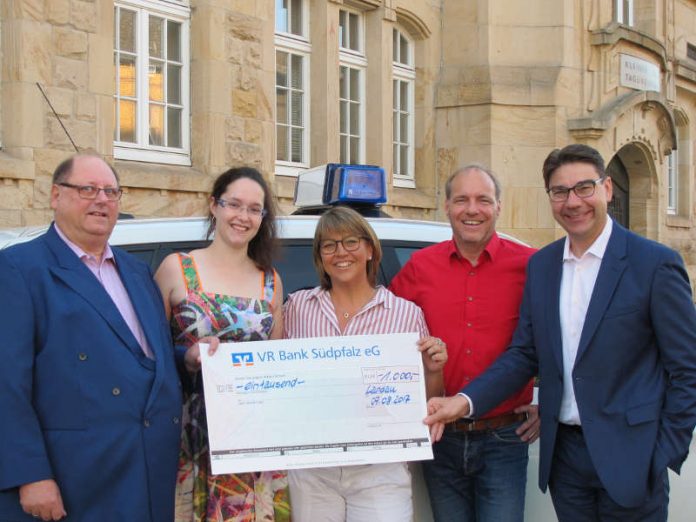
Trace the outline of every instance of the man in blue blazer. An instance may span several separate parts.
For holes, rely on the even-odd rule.
[[[0,322],[2,362],[0,366],[0,521],[65,520],[84,522],[122,521],[169,522],[173,519],[175,482],[180,434],[181,395],[168,326],[164,317],[162,299],[146,265],[107,243],[117,218],[121,193],[116,172],[99,157],[79,155],[62,163],[54,172],[51,200],[55,220],[46,234],[32,241],[0,251]]]
[[[575,144],[552,152],[544,162],[543,175],[554,216],[568,236],[542,249],[530,259],[519,323],[510,347],[489,370],[454,397],[430,399],[427,421],[436,440],[445,423],[463,416],[480,416],[525,384],[531,376],[539,375],[539,410],[541,421],[539,486],[544,492],[548,484],[559,520],[584,522],[597,520],[662,521],[667,519],[668,492],[667,467],[677,472],[686,457],[696,421],[696,316],[689,281],[680,256],[670,249],[629,232],[607,217],[607,205],[612,195],[612,181],[606,176],[601,156],[594,148]]]

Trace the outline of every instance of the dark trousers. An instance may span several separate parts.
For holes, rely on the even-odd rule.
[[[669,487],[667,469],[663,471],[662,487],[655,487],[642,505],[634,508],[627,508],[619,505],[610,498],[600,481],[587,449],[581,427],[568,427],[560,423],[553,458],[549,487],[553,503],[559,522],[590,522],[594,521],[609,522],[663,522],[667,521]]]

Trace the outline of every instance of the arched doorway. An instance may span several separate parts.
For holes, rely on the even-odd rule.
[[[658,214],[657,167],[649,144],[634,141],[623,146],[616,152],[606,167],[607,174],[612,178],[613,188],[613,198],[608,207],[608,212],[616,222],[641,235],[653,239],[657,239],[658,224],[657,219]]]
[[[630,228],[629,211],[629,179],[628,172],[624,164],[617,154],[610,162],[606,169],[606,174],[612,179],[613,189],[613,196],[611,201],[608,205],[608,212],[614,221],[627,228]]]

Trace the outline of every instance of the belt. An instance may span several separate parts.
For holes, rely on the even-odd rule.
[[[464,432],[471,432],[493,430],[527,420],[527,413],[510,413],[494,417],[474,420],[472,419],[459,419],[446,425],[447,431]]]
[[[559,429],[567,430],[567,431],[576,433],[582,435],[582,426],[580,425],[572,424],[558,423]]]

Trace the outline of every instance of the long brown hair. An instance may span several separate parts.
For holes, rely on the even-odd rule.
[[[215,180],[210,196],[217,206],[217,200],[221,198],[231,183],[243,178],[249,179],[257,183],[262,189],[264,193],[264,208],[266,213],[261,222],[258,232],[250,242],[248,248],[248,255],[260,270],[266,271],[272,269],[272,263],[276,253],[278,244],[276,225],[276,211],[275,198],[268,184],[258,170],[250,167],[238,167],[230,169],[223,173]],[[209,209],[208,216],[208,227],[206,238],[210,238],[215,229],[215,218]]]

